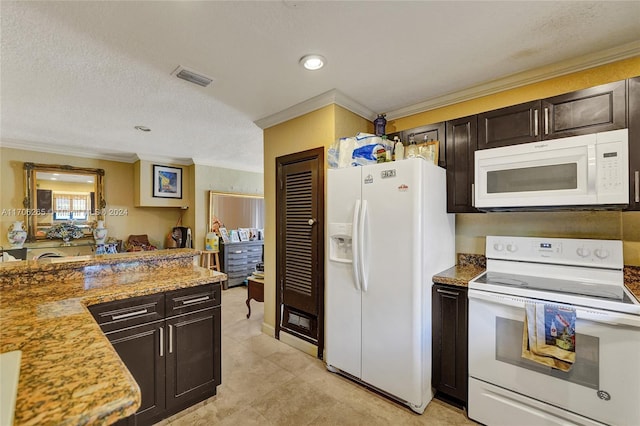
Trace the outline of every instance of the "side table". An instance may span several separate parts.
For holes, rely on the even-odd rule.
[[[250,318],[251,313],[251,309],[250,302],[252,299],[258,302],[264,302],[264,281],[265,280],[253,277],[248,277],[247,282],[248,282],[247,291],[247,298],[246,303],[248,310],[247,318]]]

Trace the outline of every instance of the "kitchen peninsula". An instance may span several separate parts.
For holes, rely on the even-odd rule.
[[[22,356],[14,420],[14,425],[59,424],[111,424],[136,412],[142,402],[138,385],[88,309],[92,305],[206,285],[219,289],[220,282],[226,279],[225,274],[195,266],[194,259],[200,252],[190,249],[177,249],[144,252],[0,263],[0,319],[3,323],[0,338],[0,353],[22,350]]]

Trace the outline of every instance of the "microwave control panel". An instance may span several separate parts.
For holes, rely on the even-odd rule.
[[[597,134],[598,139],[596,145],[597,189],[598,199],[598,203],[603,204],[620,204],[622,199],[627,199],[624,203],[628,203],[628,136],[627,129],[608,132]]]
[[[598,158],[597,162],[599,170],[598,169],[599,192],[616,192],[623,184],[622,179],[623,171],[627,169],[626,165],[623,167],[620,160],[621,155],[615,144],[607,144],[603,146],[598,146]],[[615,145],[610,147],[607,145]]]

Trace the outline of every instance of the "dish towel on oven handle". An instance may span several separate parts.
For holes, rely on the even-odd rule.
[[[522,357],[529,359],[538,363],[564,371],[569,371],[575,361],[575,331],[576,313],[575,308],[563,305],[526,302],[525,307],[525,316],[522,347]]]

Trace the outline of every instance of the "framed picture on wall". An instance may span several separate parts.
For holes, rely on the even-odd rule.
[[[182,168],[157,165],[153,165],[153,197],[168,198],[175,198],[182,199]]]

